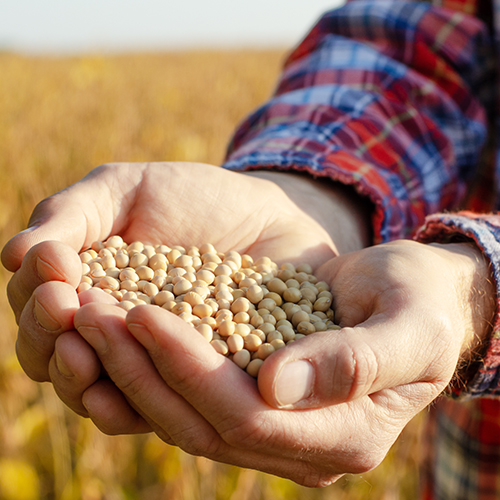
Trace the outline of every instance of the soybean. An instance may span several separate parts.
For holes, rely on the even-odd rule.
[[[219,353],[227,357],[253,377],[257,377],[260,367],[265,359],[288,344],[315,332],[341,329],[334,323],[333,298],[327,283],[316,278],[310,265],[285,263],[279,268],[269,257],[261,257],[254,261],[251,256],[233,251],[222,253],[209,243],[187,249],[179,245],[147,244],[137,241],[127,244],[116,234],[105,241],[97,241],[79,254],[82,264],[82,279],[77,289],[78,293],[97,286],[115,298],[119,306],[128,311],[137,305],[154,304],[175,314],[194,327],[213,347]]]

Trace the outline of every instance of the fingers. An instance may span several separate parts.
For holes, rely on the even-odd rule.
[[[81,308],[75,318],[75,326],[81,334],[93,347],[96,351],[110,377],[127,397],[134,401],[149,415],[155,415],[162,414],[162,422],[155,422],[163,428],[168,428],[173,439],[181,443],[190,443],[189,432],[185,432],[177,422],[193,421],[193,427],[204,431],[208,439],[215,439],[213,429],[199,416],[195,410],[165,384],[158,374],[146,351],[130,334],[124,322],[125,312],[121,308],[106,306],[96,303],[91,303]],[[163,411],[164,406],[167,410]]]
[[[60,399],[70,408],[78,414],[92,418],[101,430],[108,434],[117,434],[150,432],[151,428],[137,412],[133,410],[123,395],[109,379],[102,378],[103,374],[102,365],[93,348],[75,331],[70,331],[62,334],[55,340],[54,353],[50,360],[49,369],[50,379]],[[104,299],[107,295],[100,292],[100,298]],[[87,294],[87,300],[93,298],[91,294]]]
[[[133,409],[123,394],[114,384],[110,379],[101,379],[89,387],[83,392],[82,399],[82,404],[85,408],[88,415],[99,429],[103,432],[109,435],[145,433],[150,432],[152,429],[148,422],[138,413]]]
[[[303,455],[303,439],[290,443],[295,458],[288,458],[289,450],[284,453],[268,441],[260,443],[260,451],[246,445],[257,440],[256,434],[267,417],[272,421],[269,409],[258,396],[254,381],[230,361],[222,357],[189,325],[163,310],[162,320],[172,319],[177,338],[182,339],[194,333],[208,357],[199,357],[196,348],[192,353],[183,342],[169,351],[149,353],[156,358],[157,366],[153,364],[148,353],[130,333],[123,320],[124,312],[118,308],[92,303],[81,308],[75,316],[75,325],[88,342],[94,347],[111,379],[132,407],[136,409],[162,439],[178,446],[189,453],[244,467],[254,468],[288,478],[308,486],[326,485],[341,477],[338,468],[310,463],[296,457]],[[103,385],[91,387],[84,395],[84,404],[97,426],[109,433],[128,428],[119,412],[118,396],[109,384],[105,389]],[[151,326],[149,315],[161,310],[157,307],[141,306],[135,308],[129,326],[147,344],[139,319],[147,316],[146,322]],[[217,421],[219,427],[233,430],[221,435],[206,417],[180,393],[173,389],[174,384],[183,388],[193,401],[199,400],[206,406],[211,406],[210,417]],[[179,373],[167,383],[160,377],[157,367],[170,360]],[[252,410],[252,395],[244,391],[250,386],[257,399],[256,403],[268,414],[259,416]],[[238,374],[248,382],[248,387],[238,386]],[[229,372],[222,365],[235,369],[233,381]],[[195,357],[204,368],[197,368]],[[116,421],[112,422],[107,415],[113,415]],[[271,433],[265,432],[266,441]],[[242,420],[250,424],[240,425]],[[96,411],[94,404],[100,408]],[[106,392],[109,388],[111,396]]]
[[[326,485],[337,479],[342,473],[366,471],[384,456],[391,441],[386,430],[380,433],[375,442],[367,446],[364,436],[380,422],[387,423],[382,417],[382,411],[367,398],[360,399],[351,407],[345,404],[307,411],[287,412],[274,409],[263,401],[252,378],[231,361],[221,356],[191,327],[178,318],[159,308],[139,305],[128,313],[126,321],[130,331],[146,348],[163,380],[203,416],[222,439],[215,447],[211,441],[204,441],[205,428],[200,427],[200,447],[196,450],[213,459],[270,472],[309,486]],[[401,430],[394,425],[386,425],[392,434]],[[192,433],[193,428],[187,419],[183,422]],[[387,400],[395,399],[388,395]]]
[[[62,334],[55,340],[54,353],[49,362],[49,376],[57,394],[65,404],[79,415],[88,416],[87,410],[82,402],[82,396],[87,389],[98,381],[101,374],[101,364],[93,349],[89,345],[76,331],[70,331]]]
[[[53,353],[56,340],[62,333],[73,330],[73,318],[76,311],[79,307],[78,297],[73,286],[67,283],[52,281],[40,285],[34,292],[20,316],[18,338],[16,346],[17,354],[21,365],[27,374],[36,381],[49,381],[48,365]]]
[[[255,380],[229,360],[218,354],[208,342],[201,338],[196,330],[179,318],[159,308],[133,308],[127,316],[126,320],[129,330],[147,349],[156,367],[167,384],[202,413],[205,418],[214,426],[221,435],[231,434],[236,427],[243,426],[261,411],[265,411],[269,409],[263,402],[257,390]],[[236,405],[240,416],[244,416],[241,423],[234,419]],[[227,394],[232,394],[229,400]],[[257,416],[253,424],[257,423]]]
[[[18,322],[22,311],[33,292],[39,285],[51,281],[64,282],[76,289],[81,279],[81,262],[76,252],[68,245],[55,241],[47,241],[39,244],[29,250],[19,269],[12,277],[7,288],[8,299],[15,314]]]

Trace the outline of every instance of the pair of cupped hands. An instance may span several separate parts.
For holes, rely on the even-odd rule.
[[[155,163],[151,164],[112,164],[98,167],[79,182],[42,201],[33,212],[28,229],[11,238],[2,251],[3,266],[14,273],[8,286],[8,296],[19,326],[16,354],[27,375],[37,381],[50,381],[63,402],[80,415],[91,418],[97,427],[107,434],[154,432],[164,441],[196,455],[285,477],[307,486],[324,486],[347,473],[363,473],[379,464],[410,419],[442,393],[453,376],[459,360],[465,360],[487,332],[487,321],[492,314],[487,262],[472,244],[427,245],[403,240],[369,247],[368,211],[343,187],[296,174],[275,172],[235,173],[205,164]],[[120,234],[128,243],[136,240],[186,246],[212,243],[221,253],[233,249],[257,257],[266,255],[277,262],[311,263],[318,278],[327,281],[333,293],[336,317],[343,329],[310,335],[274,353],[263,364],[257,381],[214,350],[194,328],[161,307],[138,306],[127,313],[102,291],[94,289],[76,294],[82,271],[78,251],[112,234]],[[486,286],[487,296],[476,297],[472,290]]]

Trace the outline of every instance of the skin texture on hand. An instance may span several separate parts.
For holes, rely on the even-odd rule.
[[[295,190],[295,178],[279,174],[272,180],[229,172],[200,164],[125,164],[99,167],[78,183],[42,202],[35,210],[29,226],[37,227],[14,237],[2,251],[2,261],[14,274],[7,292],[19,323],[18,356],[27,374],[36,380],[50,380],[62,400],[77,413],[90,417],[102,431],[111,434],[154,431],[165,441],[190,453],[282,476],[308,486],[324,486],[348,472],[361,473],[378,465],[409,420],[443,391],[453,375],[459,359],[467,360],[486,334],[493,311],[494,288],[488,281],[488,267],[479,251],[471,245],[430,245],[401,241],[342,254],[334,242],[353,230],[351,251],[366,243],[365,210],[358,211],[347,221],[334,225],[320,210],[327,192],[315,194],[314,184]],[[337,318],[343,329],[310,335],[273,354],[263,363],[257,382],[217,352],[189,325],[159,306],[139,306],[126,313],[99,289],[76,294],[81,267],[77,252],[94,241],[118,232],[128,241],[139,240],[187,245],[211,242],[222,251],[232,249],[282,260],[306,261],[318,267],[317,276],[331,284]],[[336,206],[342,220],[341,198]]]
[[[476,287],[487,287],[487,265],[479,252],[470,245],[427,245],[406,241],[397,241],[337,257],[324,264],[318,273],[331,284],[342,330],[319,333],[303,338],[270,356],[261,367],[257,383],[230,361],[219,355],[190,327],[166,311],[150,306],[139,306],[127,314],[109,305],[93,303],[80,308],[75,315],[75,324],[79,332],[94,348],[114,384],[104,396],[97,387],[91,387],[82,395],[85,405],[95,423],[106,432],[116,430],[119,417],[137,426],[144,420],[167,443],[174,444],[193,454],[282,476],[308,486],[325,486],[344,474],[364,472],[378,465],[409,420],[438,396],[450,381],[460,356],[467,351],[471,338],[484,335],[493,312],[490,300],[475,304],[470,301]],[[102,405],[113,389],[117,406]],[[118,404],[120,393],[126,397]]]
[[[139,240],[154,243],[174,242],[182,246],[197,245],[210,242],[223,252],[233,249],[252,253],[256,258],[266,253],[275,260],[303,259],[317,266],[337,253],[331,236],[288,196],[276,183],[228,171],[210,165],[186,163],[166,163],[161,164],[114,164],[98,167],[79,182],[43,201],[36,207],[29,222],[30,230],[19,234],[7,243],[2,252],[2,263],[9,271],[17,271],[25,254],[36,243],[47,240],[55,240],[67,244],[76,251],[89,246],[94,241],[104,239],[111,234],[119,234],[127,241]]]
[[[52,381],[61,399],[80,414],[87,415],[81,400],[82,390],[98,380],[101,365],[92,349],[73,330],[73,316],[82,303],[105,299],[97,297],[95,293],[77,295],[75,291],[81,276],[81,264],[77,253],[95,241],[119,232],[129,243],[135,240],[190,246],[210,242],[223,252],[233,249],[251,253],[255,258],[266,255],[276,260],[301,261],[319,265],[338,253],[332,238],[340,239],[335,231],[347,232],[345,225],[325,229],[304,207],[317,213],[319,204],[325,202],[325,195],[316,198],[312,189],[304,195],[302,186],[307,180],[293,182],[284,174],[279,174],[279,182],[231,172],[209,165],[185,163],[164,163],[160,164],[114,164],[98,167],[79,182],[41,202],[34,210],[27,230],[13,237],[2,250],[2,264],[14,274],[8,286],[8,297],[19,325],[17,352],[21,364],[28,375],[36,381]],[[286,190],[279,186],[280,182],[286,183]],[[294,198],[300,199],[300,206],[295,203]],[[360,228],[352,226],[353,234]]]

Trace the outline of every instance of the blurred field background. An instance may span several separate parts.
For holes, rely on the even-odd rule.
[[[197,161],[220,164],[229,138],[237,123],[272,92],[285,52],[276,51],[201,51],[103,56],[56,57],[28,56],[0,53],[0,245],[25,227],[32,209],[38,201],[76,181],[97,165],[113,161]],[[416,499],[418,446],[421,423],[420,417],[410,424],[380,467],[362,476],[346,476],[333,486],[317,490],[300,487],[291,482],[255,472],[213,463],[205,459],[192,457],[150,435],[109,437],[102,434],[88,421],[74,415],[61,404],[48,384],[36,384],[27,378],[18,365],[14,351],[16,326],[5,296],[5,288],[10,275],[1,268],[0,276],[3,293],[0,302],[0,319],[3,329],[0,339],[0,500],[60,499],[65,500],[309,500],[355,500],[359,499],[412,500]]]

